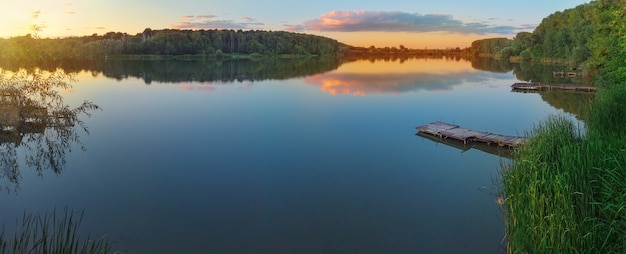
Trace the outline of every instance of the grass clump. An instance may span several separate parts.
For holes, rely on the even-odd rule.
[[[626,145],[626,139],[617,135],[626,125],[626,119],[607,121],[605,117],[618,116],[623,113],[624,107],[615,108],[611,98],[607,97],[593,104],[587,132],[583,135],[570,120],[560,116],[552,116],[537,126],[528,134],[533,137],[515,154],[511,164],[504,166],[502,173],[502,206],[505,217],[509,253],[623,253],[626,249]],[[602,118],[593,114],[605,114]]]
[[[93,240],[89,234],[84,240],[79,237],[79,227],[83,218],[84,212],[78,212],[65,208],[63,214],[57,214],[56,209],[49,213],[33,215],[24,213],[21,221],[16,222],[16,231],[12,237],[5,236],[4,229],[0,235],[0,254],[29,253],[45,254],[48,253],[60,254],[87,253],[97,253],[99,254],[112,253],[112,243],[103,238],[98,240]]]

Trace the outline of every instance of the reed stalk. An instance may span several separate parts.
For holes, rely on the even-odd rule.
[[[515,153],[513,161],[501,170],[502,182],[501,197],[506,226],[506,234],[509,253],[623,253],[626,249],[626,166],[626,138],[618,135],[626,126],[626,118],[613,119],[617,116],[623,116],[624,107],[614,108],[614,99],[620,96],[601,98],[606,101],[594,102],[591,114],[607,114],[590,118],[587,131],[583,134],[571,121],[561,116],[550,117],[536,126],[528,135],[532,137],[520,150]]]
[[[85,238],[81,238],[79,232],[79,228],[84,216],[84,212],[79,212],[65,208],[63,214],[57,214],[56,208],[50,213],[35,215],[24,213],[22,217],[21,221],[16,221],[16,230],[12,237],[5,236],[4,226],[0,238],[0,254],[34,253],[41,254],[53,253],[56,254],[71,254],[78,253],[82,254],[93,253],[101,254],[112,253],[112,243],[108,240],[104,238],[98,239],[93,239],[89,234]]]

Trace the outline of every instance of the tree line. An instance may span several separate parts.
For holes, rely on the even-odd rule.
[[[625,14],[626,0],[600,0],[580,5],[574,8],[554,13],[543,19],[539,26],[532,33],[526,32],[520,32],[513,39],[501,38],[492,38],[474,41],[471,46],[471,51],[474,56],[490,56],[503,60],[536,61],[544,61],[548,60],[568,62],[576,66],[583,64],[590,68],[591,72],[599,74],[605,79],[618,80],[623,80],[626,76],[622,61],[626,51],[624,44],[626,29],[623,25],[626,21]]]
[[[188,55],[206,57],[221,58],[236,55],[260,56],[265,55],[288,55],[309,56],[313,55],[322,56],[327,55],[357,57],[386,57],[398,56],[425,57],[462,56],[466,58],[470,56],[470,48],[424,49],[411,49],[401,45],[397,47],[356,47],[344,44],[332,39],[320,36],[282,31],[240,30],[186,30],[170,29],[154,30],[147,28],[142,32],[134,35],[118,32],[109,32],[101,35],[95,34],[88,36],[60,38],[39,38],[30,34],[6,39],[0,38],[0,62],[10,62],[24,64],[31,62],[42,64],[58,61],[81,61],[93,59],[101,59],[112,56],[132,55],[181,56]]]
[[[320,36],[282,31],[268,31],[252,30],[248,31],[236,30],[181,30],[173,29],[153,30],[147,27],[143,32],[133,35],[117,32],[109,32],[102,35],[94,34],[90,36],[74,37],[52,39],[46,38],[35,38],[32,34],[6,39],[0,39],[0,61],[16,60],[33,61],[48,61],[82,59],[96,59],[114,55],[199,55],[219,57],[229,54],[289,55],[335,55],[343,53],[348,46],[333,39]]]
[[[350,46],[347,51],[348,55],[357,57],[364,56],[368,57],[387,56],[394,56],[417,57],[428,57],[451,56],[460,56],[467,57],[471,56],[471,48],[462,48],[458,47],[454,48],[438,49],[416,49],[408,48],[401,44],[399,47],[377,47],[373,45],[369,47],[360,47]]]

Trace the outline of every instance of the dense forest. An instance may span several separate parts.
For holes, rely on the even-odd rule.
[[[539,26],[531,33],[527,32],[520,32],[513,39],[501,38],[493,38],[474,41],[471,46],[471,53],[475,56],[491,56],[502,60],[535,61],[553,61],[568,62],[574,66],[585,65],[589,68],[589,74],[600,74],[593,76],[601,77],[606,81],[624,80],[626,71],[624,71],[623,57],[626,52],[625,46],[622,42],[626,29],[623,25],[625,20],[624,8],[626,1],[622,0],[602,0],[580,5],[574,8],[554,13],[543,19]],[[610,74],[605,72],[610,70]]]
[[[585,74],[599,90],[592,99],[581,98],[577,103],[581,105],[584,127],[565,116],[552,116],[539,123],[527,134],[530,138],[515,154],[511,164],[503,166],[501,198],[498,202],[502,205],[506,224],[505,229],[509,253],[624,253],[626,249],[626,153],[626,81],[626,0],[599,0],[547,16],[533,33],[520,33],[512,40],[497,38],[477,41],[472,44],[472,50],[475,55],[488,55],[505,60],[565,62],[574,67],[582,66]]]
[[[403,45],[399,45],[399,47],[377,47],[373,45],[369,47],[360,47],[350,46],[345,53],[352,57],[381,57],[391,56],[414,57],[425,57],[454,56],[458,56],[468,59],[471,55],[471,48],[467,47],[462,49],[461,47],[442,49],[414,49],[408,48]]]
[[[197,55],[218,58],[230,54],[289,55],[339,55],[346,50],[348,46],[329,38],[319,36],[281,31],[273,31],[211,30],[174,30],[170,29],[156,30],[146,28],[143,32],[133,35],[117,32],[109,32],[103,35],[94,34],[90,36],[49,39],[28,35],[6,39],[0,39],[0,62],[13,61],[49,61],[87,59],[102,59],[106,56],[119,55]]]
[[[411,49],[401,45],[397,47],[356,47],[344,44],[332,39],[320,36],[282,31],[236,30],[178,30],[174,29],[154,30],[147,28],[142,32],[134,35],[118,32],[109,32],[102,35],[94,34],[90,36],[59,38],[39,38],[30,34],[6,39],[0,38],[0,63],[26,65],[35,62],[39,64],[58,62],[94,60],[132,56],[128,59],[187,59],[191,58],[196,59],[214,58],[219,59],[238,57],[252,58],[267,56],[327,56],[331,55],[335,57],[387,59],[396,58],[431,57],[461,57],[467,60],[471,55],[470,48],[426,49]]]

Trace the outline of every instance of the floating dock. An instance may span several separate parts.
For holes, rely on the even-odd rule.
[[[536,83],[515,83],[511,86],[514,91],[532,91],[551,90],[556,89],[567,90],[584,91],[591,92],[596,91],[596,87],[585,86],[581,86],[570,84],[543,84],[534,82]]]
[[[527,138],[523,137],[502,135],[478,131],[462,128],[457,125],[437,121],[424,125],[418,126],[416,127],[420,133],[428,134],[443,139],[454,139],[463,142],[463,144],[467,144],[471,142],[478,142],[490,145],[495,144],[499,146],[510,147],[516,147],[521,145],[525,142]]]
[[[491,154],[502,157],[508,158],[512,158],[512,154],[514,150],[509,147],[505,147],[494,145],[489,145],[485,143],[476,142],[472,142],[468,144],[462,142],[454,139],[443,139],[432,135],[419,132],[415,135],[427,139],[434,142],[442,144],[461,150],[462,153],[467,151],[471,149],[475,149]]]

